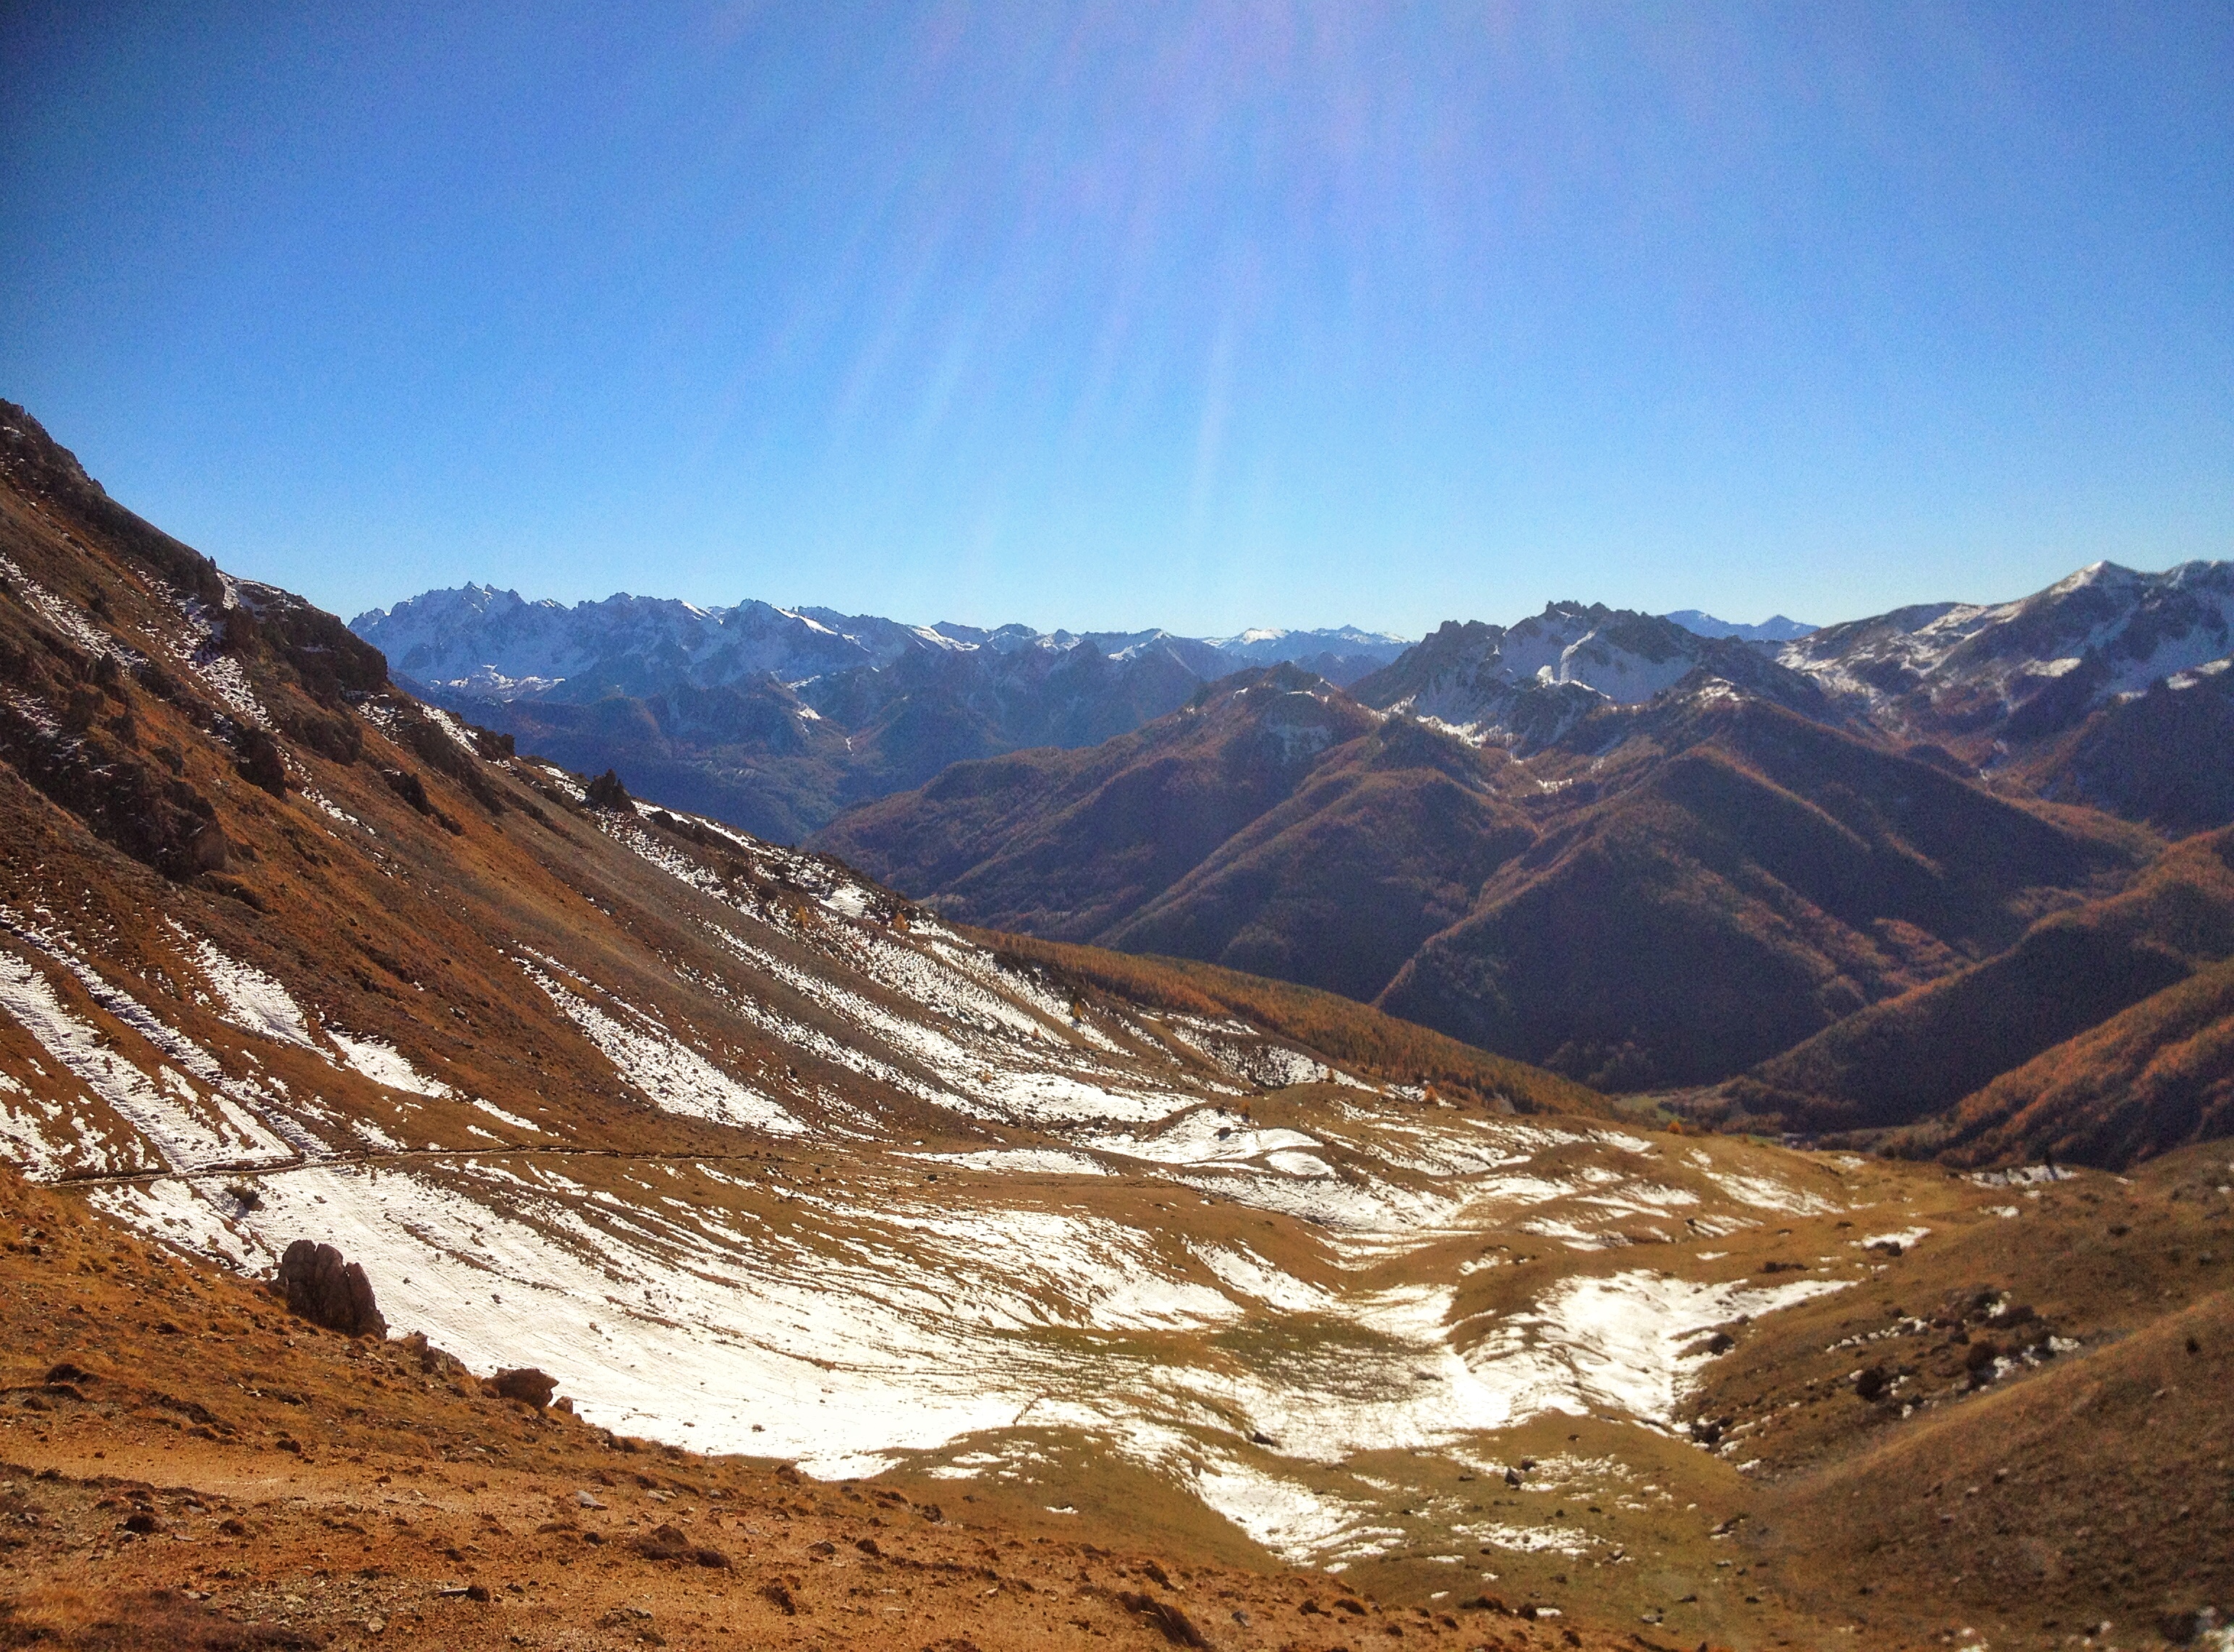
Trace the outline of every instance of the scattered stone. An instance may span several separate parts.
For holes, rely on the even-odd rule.
[[[709,1569],[729,1569],[732,1562],[721,1551],[696,1544],[685,1531],[672,1525],[662,1525],[637,1542],[637,1551],[647,1558],[665,1562],[690,1562]]]
[[[274,1283],[275,1293],[284,1299],[291,1312],[316,1324],[351,1335],[384,1336],[389,1327],[378,1310],[370,1283],[360,1264],[346,1262],[336,1248],[304,1238],[293,1242],[282,1257]]]
[[[1137,1591],[1118,1591],[1115,1598],[1120,1606],[1161,1632],[1168,1643],[1205,1649],[1210,1644],[1184,1612],[1176,1604]]]
[[[446,1375],[455,1381],[469,1375],[462,1362],[446,1351],[431,1343],[423,1332],[413,1332],[399,1340],[395,1346],[417,1358],[422,1374]]]

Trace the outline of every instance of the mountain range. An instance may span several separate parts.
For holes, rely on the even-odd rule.
[[[1697,610],[1682,610],[1661,616],[1698,635],[1708,637],[1734,637],[1746,641],[1782,643],[1802,637],[1817,628],[1779,614],[1756,624],[1732,623]]]
[[[720,609],[624,595],[567,607],[479,585],[427,593],[356,618],[351,629],[388,655],[400,681],[431,700],[588,772],[617,767],[641,790],[780,841],[794,841],[852,804],[918,785],[953,762],[1034,746],[1089,746],[1175,709],[1201,682],[1251,665],[1293,660],[1331,681],[1348,682],[1399,656],[1406,641],[1350,628],[1299,632],[1261,629],[1213,640],[1142,632],[1041,632],[1015,624],[990,630],[950,624],[920,626],[817,608],[785,609],[754,601]]]
[[[781,841],[796,841],[852,806],[919,785],[953,762],[1037,747],[1083,748],[1133,730],[1177,708],[1199,686],[1248,667],[1290,663],[1342,687],[1395,663],[1413,647],[1408,639],[1348,627],[1305,631],[1257,629],[1217,639],[1185,637],[1165,631],[1040,631],[1026,626],[911,625],[882,617],[749,602],[716,608],[624,594],[568,606],[480,585],[426,592],[351,621],[352,630],[385,653],[399,681],[429,700],[590,773],[615,767],[641,790]],[[1735,626],[1693,611],[1689,637],[1787,637],[1807,630],[1780,617],[1761,626]]]
[[[1395,715],[1285,662],[1227,676],[1104,750],[1017,753],[942,774],[1040,876],[1098,835],[1108,866],[1061,904],[1117,923],[1175,924],[1173,873],[1226,821],[1275,816],[1388,863],[1329,904],[1448,900],[1460,937],[1551,889],[1568,914],[1636,868],[1708,867],[1711,887],[1672,880],[1644,954],[1692,911],[1716,938],[1647,984],[1708,968],[1765,924],[1784,957],[1837,957],[1911,1009],[1849,1047],[1820,1044],[1715,1095],[1732,1113],[1870,1098],[1874,1050],[1915,1048],[1903,1111],[1979,1171],[1719,1133],[1303,983],[957,924],[824,853],[782,846],[534,755],[405,691],[379,652],[296,595],[235,578],[113,501],[22,409],[0,404],[0,1420],[8,1452],[6,1636],[51,1646],[834,1642],[873,1647],[1375,1642],[1508,1648],[2024,1643],[2110,1619],[2192,1641],[2234,1582],[2211,1504],[2233,1338],[2224,1146],[2170,1125],[2224,1014],[2225,848],[1983,787],[1948,754],[1911,755],[1708,676],[1644,694],[1650,656],[1556,740]],[[2004,1015],[1991,1034],[2014,1066],[1949,1111],[1932,1088],[1932,1030],[2077,974],[2145,994],[2082,1033]],[[2087,1120],[2126,1174],[2023,1160],[2043,1115]],[[1456,672],[1489,697],[1567,616]],[[1025,831],[1043,787],[1069,798],[1073,824]],[[1205,881],[1247,898],[1249,854]],[[1540,690],[1564,706],[1588,651]],[[1264,865],[1300,878],[1275,831]]]
[[[809,840],[956,917],[1065,940],[1205,960],[1321,986],[1608,1089],[1681,1093],[1700,1117],[1943,1152],[2052,1151],[2107,1163],[2227,1129],[2234,1116],[2234,1055],[2191,978],[2228,956],[2217,929],[2192,910],[2216,900],[2202,848],[2165,856],[2165,839],[2233,822],[2234,742],[2225,738],[2234,565],[2195,563],[2151,575],[2098,564],[2015,604],[1918,607],[1771,645],[1700,636],[1662,617],[1564,603],[1512,627],[1453,622],[1345,690],[1290,668],[1229,677],[1170,715],[1088,750],[1024,752],[954,767],[921,788],[857,807]],[[2182,1077],[2106,1093],[2102,1062],[2132,1071],[2177,1052]],[[2136,934],[2125,913],[2170,904],[2185,924]]]
[[[1955,1152],[1957,1136],[2114,1159],[2214,1132],[2225,1102],[2215,1076],[2114,1127],[2027,1104],[2022,1124],[1946,1133],[1973,1094],[2217,961],[2209,949],[2150,944],[2145,963],[2058,973],[2037,967],[2087,923],[2080,910],[2119,897],[2159,855],[2165,839],[2234,822],[2234,565],[2189,564],[2156,575],[2096,564],[2030,597],[2002,604],[1936,604],[1819,629],[1654,615],[1569,601],[1509,626],[1453,620],[1414,644],[1354,630],[1181,639],[1168,634],[973,630],[754,604],[704,610],[620,597],[571,609],[468,587],[360,617],[356,634],[382,643],[454,708],[585,767],[615,767],[637,791],[839,855],[955,918],[1045,937],[1217,963],[1364,1002],[1606,1089],[1682,1094],[1695,1116]],[[1937,1031],[1903,1059],[1937,1074],[1927,1097],[1855,1099],[1847,1060],[1810,1053],[1908,1017],[1911,1002],[1952,1004],[1957,980],[2021,982],[2031,997],[1996,1022],[1914,1011]]]

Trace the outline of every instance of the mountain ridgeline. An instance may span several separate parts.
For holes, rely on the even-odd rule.
[[[1564,602],[1511,626],[1453,620],[1414,644],[1352,630],[1225,638],[930,626],[749,603],[720,611],[626,597],[569,609],[478,588],[430,594],[355,623],[429,697],[585,770],[614,767],[636,792],[833,853],[955,919],[1049,940],[1212,963],[1336,993],[1603,1089],[1662,1092],[1703,1119],[1972,1156],[2030,1144],[2112,1161],[2224,1129],[2229,1100],[2217,1044],[2179,1035],[2188,1076],[2139,1111],[1978,1099],[2004,1076],[2048,1061],[2063,1097],[2087,1087],[2076,1038],[2131,1015],[2166,1039],[2195,1019],[2144,1009],[2225,957],[2208,924],[2168,939],[2120,914],[2203,897],[2192,855],[2159,861],[2165,842],[2234,822],[2234,564],[2195,563],[2151,574],[2098,564],[2016,603],[1927,604],[1845,624],[1735,626],[1694,611],[1668,617]]]
[[[355,632],[385,652],[400,682],[434,702],[587,773],[617,767],[637,789],[676,806],[705,811],[767,838],[794,842],[851,805],[919,785],[954,762],[1035,747],[1082,748],[1129,731],[1179,707],[1205,682],[1254,664],[1292,660],[1333,682],[1349,682],[1398,657],[1405,640],[1347,628],[1304,633],[1259,630],[1206,641],[1163,632],[1039,632],[1024,626],[909,625],[879,617],[749,602],[720,609],[624,594],[569,608],[480,586],[428,593],[353,621]]]
[[[1087,751],[1026,751],[950,769],[924,787],[856,808],[810,840],[957,917],[1066,941],[1198,959],[1323,987],[1604,1089],[1662,1092],[1703,1119],[1969,1156],[2045,1148],[2115,1163],[2234,1126],[2234,1061],[2192,977],[2224,959],[2205,846],[2165,855],[2165,840],[2234,821],[2234,741],[2227,738],[2234,565],[2196,563],[2152,576],[2097,565],[2017,604],[1929,606],[1774,643],[1701,636],[1660,617],[1562,603],[1512,628],[1455,621],[1345,689],[1292,668],[1233,676],[1167,716]],[[2118,1016],[2139,1017],[2114,1059],[2146,1064],[2136,1040],[2172,1040],[2185,1064],[2135,1104],[2044,1105],[2034,1091],[2079,1097],[2094,1058],[2071,1042]],[[1996,1080],[2046,1061],[2022,1102],[1979,1099]]]

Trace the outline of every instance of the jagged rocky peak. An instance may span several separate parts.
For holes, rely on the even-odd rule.
[[[1598,604],[1562,600],[1508,628],[1480,622],[1448,622],[1400,660],[1352,686],[1360,701],[1380,708],[1402,711],[1464,732],[1468,737],[1538,746],[1563,737],[1597,708],[1642,706],[1677,690],[1752,691],[1814,715],[1820,708],[1821,694],[1742,640],[1702,637],[1665,617]]]
[[[1997,604],[1930,604],[1820,630],[1780,650],[1780,663],[1817,679],[1831,692],[1862,703],[1896,728],[1935,738],[2031,739],[2055,732],[2107,703],[2131,696],[2234,654],[2234,562],[2192,561],[2155,573],[2098,561],[2022,599]]]

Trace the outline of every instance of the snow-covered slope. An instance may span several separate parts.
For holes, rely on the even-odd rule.
[[[1354,684],[1351,691],[1367,704],[1427,719],[1478,741],[1493,741],[1525,748],[1555,741],[1597,707],[1642,705],[1689,681],[1695,686],[1712,679],[1786,702],[1820,699],[1808,686],[1779,669],[1759,649],[1738,641],[1700,636],[1669,619],[1593,604],[1553,603],[1540,614],[1506,629],[1478,622],[1448,623],[1394,663]]]
[[[1780,663],[1817,679],[1831,692],[1864,704],[1877,720],[1901,732],[1939,740],[2027,739],[2054,733],[2103,704],[2205,668],[2234,653],[2234,562],[2192,562],[2152,574],[2099,561],[2028,597],[2000,604],[1933,604],[1819,630],[1781,648]]]

